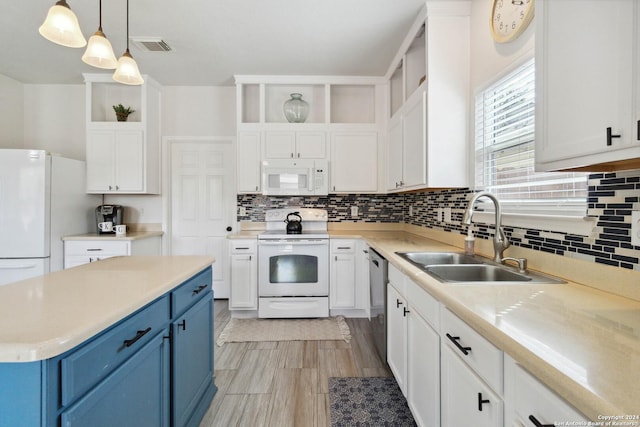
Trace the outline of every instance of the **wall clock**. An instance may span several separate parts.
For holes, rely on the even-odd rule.
[[[534,0],[493,0],[490,24],[491,33],[494,40],[499,43],[505,43],[516,39],[527,27],[530,23],[534,15]]]

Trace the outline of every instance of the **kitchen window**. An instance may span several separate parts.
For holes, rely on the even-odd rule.
[[[475,100],[475,188],[493,192],[500,200],[505,214],[505,225],[528,226],[523,221],[536,224],[533,228],[541,228],[540,223],[546,221],[559,222],[583,219],[586,214],[587,178],[586,173],[534,172],[535,88],[535,73],[534,60],[530,59],[478,93]],[[566,231],[565,225],[541,229],[556,229]],[[494,208],[488,204],[482,210],[490,211]]]

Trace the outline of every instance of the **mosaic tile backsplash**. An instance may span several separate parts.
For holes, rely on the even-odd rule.
[[[592,236],[581,236],[545,230],[504,227],[506,234],[513,245],[618,267],[640,271],[640,246],[631,245],[631,211],[640,209],[640,170],[622,172],[591,174],[588,178],[587,216],[598,218],[596,228]],[[382,195],[378,194],[358,194],[305,197],[282,197],[255,195],[239,195],[237,199],[238,207],[245,207],[247,215],[238,220],[263,221],[265,210],[295,206],[328,209],[330,222],[351,222],[404,223],[461,234],[466,234],[466,226],[460,224],[467,204],[471,189],[457,189],[441,191]],[[491,239],[493,235],[493,227],[474,224],[474,233],[478,238]],[[437,208],[451,207],[452,222],[448,224],[438,219]],[[358,206],[358,217],[350,217],[351,206]]]

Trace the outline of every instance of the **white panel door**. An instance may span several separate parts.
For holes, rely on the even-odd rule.
[[[220,142],[174,142],[171,147],[171,216],[172,220],[171,251],[172,255],[191,255],[198,254],[214,256],[215,260],[213,267],[213,285],[216,298],[229,298],[230,288],[228,264],[227,236],[235,220],[234,216],[236,203],[235,182],[235,155],[231,140]]]

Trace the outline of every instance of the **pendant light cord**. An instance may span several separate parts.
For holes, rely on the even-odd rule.
[[[99,0],[99,31],[102,32],[102,28],[101,24],[102,18],[102,13],[101,0]]]
[[[129,0],[127,0],[126,5],[127,5],[126,22],[126,52],[129,53]]]

